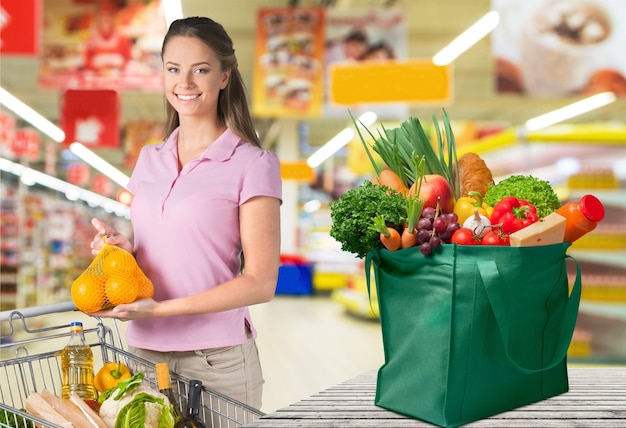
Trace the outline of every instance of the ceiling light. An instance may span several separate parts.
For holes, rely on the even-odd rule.
[[[312,213],[318,211],[321,207],[321,201],[317,199],[312,199],[314,200],[307,201],[303,206],[303,211],[307,213]]]
[[[566,106],[528,120],[525,124],[525,128],[530,131],[535,131],[552,125],[612,103],[616,100],[616,95],[612,92],[604,92],[586,98]]]
[[[65,133],[58,127],[14,96],[4,89],[0,87],[0,103],[39,130],[43,133],[47,135],[53,140],[59,143],[65,141]]]
[[[65,139],[65,135],[64,131],[45,118],[4,89],[0,87],[0,103],[4,105],[20,117],[35,127],[55,141],[61,144]],[[101,158],[88,148],[79,143],[73,143],[70,147],[71,152],[100,172],[121,186],[125,188],[130,178]]]
[[[177,19],[183,18],[183,16],[181,0],[163,0],[162,3],[168,29],[173,21]]]
[[[92,167],[108,177],[122,187],[127,188],[129,177],[92,151],[80,143],[75,142],[70,145],[70,151]]]
[[[130,212],[129,207],[118,202],[82,188],[41,172],[0,157],[0,170],[10,173],[19,177],[22,183],[29,186],[37,184],[59,192],[63,194],[70,200],[82,200],[86,202],[91,206],[99,206],[103,208],[108,212],[113,213],[121,217],[130,218]]]
[[[355,133],[352,128],[345,128],[314,153],[307,159],[307,164],[309,167],[314,168],[318,166],[351,141],[353,140]],[[357,118],[358,126],[364,126],[366,127],[371,125],[376,121],[377,117],[376,113],[370,111],[363,114]]]
[[[439,52],[433,58],[433,63],[438,66],[448,65],[464,52],[496,28],[499,22],[499,13],[495,11],[490,11],[461,34]]]

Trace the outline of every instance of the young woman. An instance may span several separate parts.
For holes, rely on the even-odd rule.
[[[230,37],[221,25],[208,18],[192,17],[173,21],[164,39],[162,50],[165,95],[167,102],[167,139],[162,144],[144,146],[127,187],[134,193],[131,209],[134,243],[96,218],[92,222],[97,232],[91,244],[92,252],[97,255],[106,234],[106,242],[133,252],[139,265],[155,285],[154,299],[143,299],[94,314],[129,321],[126,338],[131,352],[154,362],[169,362],[170,369],[186,377],[203,380],[204,385],[256,408],[260,408],[263,379],[255,341],[256,333],[247,307],[273,299],[279,267],[281,183],[278,158],[272,153],[261,149],[248,109],[245,91]]]

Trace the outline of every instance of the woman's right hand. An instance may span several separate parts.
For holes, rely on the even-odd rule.
[[[98,254],[104,243],[117,246],[131,253],[133,252],[133,247],[129,240],[123,235],[99,219],[93,217],[91,223],[97,232],[90,245],[92,254],[94,255]]]

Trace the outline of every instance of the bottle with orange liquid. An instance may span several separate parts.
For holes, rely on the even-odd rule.
[[[603,205],[599,199],[592,195],[588,194],[581,197],[579,201],[572,201],[568,202],[555,211],[566,219],[566,224],[564,238],[564,242],[572,243],[584,235],[590,232],[596,228],[599,222],[603,219],[605,214]]]

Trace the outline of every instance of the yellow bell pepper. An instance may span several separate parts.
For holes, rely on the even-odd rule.
[[[98,372],[94,378],[94,387],[101,393],[115,386],[120,382],[131,377],[132,375],[131,371],[126,365],[120,362],[107,362]]]
[[[490,218],[494,208],[483,202],[483,197],[479,192],[471,191],[467,196],[459,198],[456,202],[453,211],[458,216],[458,223],[462,225],[467,218],[474,215],[474,210],[477,209],[479,214]]]

